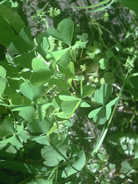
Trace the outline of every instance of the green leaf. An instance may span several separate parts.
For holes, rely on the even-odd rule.
[[[138,100],[138,91],[137,93],[138,89],[138,84],[137,86],[138,82],[138,77],[131,77],[128,81],[128,83],[126,85],[127,89],[131,95],[133,95],[135,100]]]
[[[62,90],[66,90],[70,87],[68,83],[62,78],[64,77],[60,77],[54,76],[56,77],[53,77],[50,79],[49,84],[52,84],[50,85],[58,87],[58,89]]]
[[[60,95],[59,94],[59,98],[64,101],[77,101],[81,99],[79,98],[74,96]]]
[[[33,135],[30,136],[30,134],[27,138],[32,141],[35,141],[40,144],[45,145],[49,145],[49,143],[48,136],[44,135],[34,136],[35,135],[31,136]]]
[[[69,119],[71,117],[69,115],[63,112],[57,112],[59,113],[55,113],[53,114],[62,119]]]
[[[32,101],[36,101],[39,97],[40,99],[40,95],[41,97],[44,91],[43,86],[33,86],[30,84],[25,82],[20,85],[20,90],[22,94]]]
[[[0,144],[8,144],[9,143],[14,146],[18,149],[20,149],[22,146],[23,148],[23,146],[19,140],[16,136],[17,135],[13,135],[12,137],[5,139],[1,141],[0,140]]]
[[[103,58],[99,60],[100,67],[103,71],[104,70],[108,68],[108,60]]]
[[[107,120],[108,120],[111,114],[111,107],[116,103],[119,98],[120,97],[116,97],[115,99],[110,102],[106,105],[106,116]]]
[[[100,108],[98,108],[92,111],[88,114],[88,118],[92,118],[96,116],[99,112],[101,110],[101,106]]]
[[[41,85],[47,82],[53,74],[53,73],[46,64],[45,62],[40,59],[36,58],[35,57],[32,61],[32,67],[34,72],[31,77],[31,79],[30,79],[32,84],[37,86],[40,85]]]
[[[67,49],[58,50],[60,51],[55,51],[51,53],[50,53],[45,57],[49,60],[59,61],[60,66],[63,67],[68,67],[70,59],[69,55],[70,57],[70,52],[69,48],[65,48]]]
[[[1,98],[6,87],[6,80],[2,78],[0,78],[0,96]]]
[[[6,117],[0,125],[0,138],[2,138],[9,135],[13,135],[14,134],[13,123],[11,120],[12,119],[8,116],[6,116]]]
[[[13,29],[11,27],[5,20],[4,18],[0,16],[0,26],[1,24],[0,29],[0,43],[5,46],[9,46],[9,44],[13,41],[16,36]]]
[[[5,78],[6,76],[6,71],[4,67],[0,66],[0,77]]]
[[[111,85],[107,84],[105,84],[101,86],[100,89],[96,90],[95,95],[94,93],[94,98],[97,103],[100,103],[104,105],[107,101],[112,93],[113,89]]]
[[[135,158],[134,160],[133,158],[132,165],[134,169],[138,169],[138,158]]]
[[[57,128],[57,124],[54,124],[50,129],[47,134],[49,135],[53,133]]]
[[[125,173],[125,174],[132,170],[132,168],[128,162],[127,161],[123,161],[121,164],[121,168],[120,171],[121,173]]]
[[[65,19],[61,21],[58,25],[57,30],[53,28],[48,28],[46,32],[50,35],[57,39],[62,41],[68,45],[70,46],[71,45],[72,37],[73,37],[74,25],[73,21],[70,19]]]
[[[25,25],[23,21],[17,13],[16,11],[12,11],[11,9],[6,6],[0,5],[0,16],[2,16],[8,23],[12,28],[13,26],[13,28],[18,34],[20,31]]]
[[[58,144],[57,143],[56,147],[50,146],[45,146],[43,149],[42,147],[41,154],[45,161],[44,160],[44,164],[50,167],[56,166],[58,165],[60,161],[64,160],[65,161],[66,154],[67,150],[66,146]]]
[[[110,117],[111,113],[111,107],[108,103],[106,106],[106,115],[107,121]]]
[[[25,53],[17,56],[14,58],[14,62],[17,66],[25,68],[23,67],[26,67],[31,69],[31,64],[34,57],[35,59],[35,55],[34,52],[28,52],[30,53]]]
[[[66,67],[62,67],[65,65],[60,66],[59,64],[59,69],[61,73],[65,75],[65,77],[73,77],[75,75],[75,71],[74,64],[73,62],[69,62],[69,65]],[[68,64],[68,63],[67,62],[67,64]]]
[[[80,40],[85,42],[88,38],[88,34],[86,33],[81,34],[83,35],[77,35],[77,38],[80,39]]]
[[[91,107],[88,103],[84,102],[81,102],[80,107],[85,107],[83,108],[87,107],[85,108]]]
[[[70,59],[70,50],[68,49],[65,53],[59,60],[59,65],[64,68],[65,68],[69,67]]]
[[[112,72],[105,72],[103,77],[104,77],[105,82],[109,84],[113,84],[115,81],[114,73]]]
[[[72,156],[67,165],[67,168],[66,166],[62,173],[62,177],[66,178],[79,171],[81,171],[85,164],[85,161],[86,159],[84,151],[79,149],[78,146],[74,145],[71,145],[71,150]]]
[[[134,150],[135,156],[135,160],[136,158],[138,162],[138,137],[135,142],[135,146]]]
[[[34,49],[33,48],[33,45],[31,33],[29,27],[25,27],[23,28],[22,28],[18,36],[16,36],[12,43],[9,45],[9,51],[14,54],[16,54],[30,50]]]
[[[130,0],[132,1],[128,0],[118,0],[119,3],[124,6],[128,7],[128,8],[133,10],[134,11],[138,14],[138,1],[136,0]]]
[[[51,103],[46,103],[42,104],[38,104],[37,106],[39,119],[41,121],[45,118],[46,114],[46,110],[53,104]]]
[[[53,181],[52,180],[48,180],[43,178],[36,178],[38,179],[34,179],[30,182],[27,182],[27,184],[53,184]]]
[[[47,134],[50,128],[51,124],[51,122],[47,119],[45,119],[41,121],[37,120],[33,120],[33,121],[28,123],[27,126],[29,130],[33,133],[43,133]]]
[[[80,99],[79,101],[77,100],[75,101],[65,101],[61,103],[61,109],[62,109],[64,113],[68,115],[68,117],[71,117],[72,115],[78,107],[80,105],[81,101]]]
[[[19,111],[19,115],[24,119],[27,121],[31,122],[34,118],[34,107],[32,106],[12,106],[9,108],[13,111]]]
[[[17,125],[16,130],[16,138],[20,140],[21,143],[25,142],[26,144],[27,140],[27,135],[25,133],[24,128],[24,124],[20,124],[22,125]]]
[[[47,169],[39,164],[40,165],[34,165],[33,163],[33,165],[20,162],[12,161],[0,160],[0,168],[12,170],[17,171],[19,171],[23,173],[37,174],[41,174],[42,172],[46,172],[47,170]]]
[[[32,106],[27,106],[23,108],[19,113],[20,116],[27,121],[32,121],[34,118],[34,107]]]
[[[82,98],[84,98],[91,95],[95,92],[95,88],[91,86],[85,85],[83,85],[82,88],[82,96],[81,94]]]
[[[36,50],[46,61],[46,56],[48,52],[49,45],[47,37],[49,36],[44,32],[45,33],[41,33],[36,36],[35,41],[36,39],[37,46]]]
[[[101,107],[99,111],[96,115],[96,116],[93,117],[94,122],[100,125],[103,125],[106,121],[107,120],[106,113],[104,105],[103,107]]]
[[[93,118],[94,122],[101,125],[105,123],[107,119],[106,116],[106,114],[105,107],[103,106],[90,112],[88,115],[89,118]]]

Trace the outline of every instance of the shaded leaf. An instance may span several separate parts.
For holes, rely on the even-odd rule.
[[[6,116],[6,117],[2,122],[0,125],[0,138],[2,138],[9,135],[13,135],[14,134],[13,123],[11,120],[12,119],[8,116]]]
[[[14,63],[18,65],[17,66],[30,68],[31,70],[31,64],[34,57],[35,59],[35,55],[34,52],[28,52],[30,53],[26,53],[16,56],[14,59]]]
[[[44,134],[48,133],[49,129],[50,129],[51,123],[52,122],[48,121],[48,119],[45,119],[41,121],[37,120],[33,120],[33,121],[28,123],[27,126],[30,131],[34,133],[46,133]]]
[[[20,85],[20,90],[22,94],[32,101],[36,101],[39,97],[40,99],[40,95],[41,97],[44,91],[43,86],[33,86],[30,84],[25,82]]]
[[[72,115],[78,107],[80,105],[81,101],[79,100],[80,101],[76,100],[78,101],[65,101],[61,103],[61,108],[65,114],[67,114],[69,117],[72,116]]]
[[[9,108],[13,111],[19,111],[19,115],[24,119],[27,121],[32,121],[34,118],[34,106],[12,106]]]
[[[42,147],[41,154],[45,161],[44,162],[45,165],[52,167],[58,165],[61,160],[65,160],[66,154],[67,150],[66,146],[58,144],[57,144],[55,149],[53,146],[45,146],[43,149]]]
[[[11,170],[18,171],[25,173],[36,174],[42,174],[40,173],[45,172],[48,170],[44,167],[39,165],[33,165],[20,162],[12,161],[0,160],[0,168],[3,168]]]
[[[82,96],[81,94],[82,98],[84,98],[91,95],[95,92],[95,88],[91,86],[85,85],[83,85],[82,88]]]
[[[138,15],[138,1],[136,0],[130,0],[132,1],[128,0],[118,0],[118,1],[120,4],[125,6],[129,8],[130,9],[131,9],[137,13]]]
[[[63,49],[58,51],[54,51],[51,53],[50,53],[45,57],[49,60],[59,61],[60,66],[63,67],[68,67],[70,59],[70,52],[69,48],[65,48],[67,49]]]
[[[40,85],[46,83],[50,78],[53,74],[53,73],[46,64],[45,62],[40,59],[36,58],[35,57],[32,61],[32,67],[34,72],[31,77],[31,79],[30,79],[32,84],[38,86],[36,85]]]
[[[2,16],[8,23],[11,27],[13,27],[16,32],[19,33],[20,31],[25,25],[23,21],[17,13],[16,11],[12,11],[11,9],[6,6],[0,5],[0,16]]]
[[[14,54],[16,54],[27,51],[27,50],[31,50],[33,49],[33,45],[30,29],[27,27],[23,27],[25,28],[22,28],[18,36],[16,36],[12,43],[9,45],[9,51]]]
[[[5,21],[3,17],[0,16],[0,26],[1,24],[0,29],[0,43],[5,46],[9,46],[9,44],[13,41],[16,36],[13,29],[11,28],[9,24]]]
[[[47,107],[48,108],[53,104],[51,103],[45,103],[43,104],[39,104],[37,105],[39,120],[41,121],[45,118],[46,114]]]
[[[35,39],[36,39],[37,47],[36,51],[45,59],[46,59],[46,55],[48,52],[49,44],[47,38],[48,35],[45,33],[39,33],[41,34],[37,35]]]
[[[84,168],[86,158],[85,155],[84,151],[79,149],[78,146],[74,145],[71,145],[71,150],[72,156],[67,165],[67,168],[66,166],[62,173],[62,177],[66,178],[79,171],[82,170],[83,166]]]
[[[128,173],[131,169],[132,171],[132,168],[128,162],[127,161],[124,161],[121,163],[121,167],[120,172],[123,173]]]

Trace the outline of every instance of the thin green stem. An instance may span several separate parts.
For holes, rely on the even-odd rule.
[[[117,102],[115,104],[113,111],[107,124],[105,125],[104,126],[101,133],[99,138],[93,150],[92,149],[91,158],[88,162],[92,160],[95,155],[96,154],[97,154],[103,142],[108,131],[109,127],[111,123],[116,109],[120,98],[122,94],[124,88],[128,75],[128,73],[127,73],[125,78],[121,89],[119,93]]]

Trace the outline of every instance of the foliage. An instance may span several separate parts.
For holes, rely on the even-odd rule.
[[[105,19],[105,13],[101,19],[101,23],[96,20],[88,20],[90,33],[78,31],[71,18],[62,19],[55,28],[51,28],[44,19],[45,13],[44,9],[38,12],[33,20],[40,19],[46,23],[48,28],[45,32],[32,37],[30,29],[25,24],[15,10],[13,11],[14,6],[13,1],[7,7],[7,1],[3,1],[0,5],[0,19],[1,23],[0,34],[0,44],[6,47],[5,59],[0,61],[0,169],[0,182],[3,183],[22,183],[34,184],[38,183],[53,184],[63,183],[68,184],[99,183],[122,183],[137,182],[138,143],[137,128],[136,122],[138,93],[137,95],[137,70],[138,66],[137,53],[137,33],[132,26],[137,27],[136,23],[137,16],[133,14],[130,28],[125,32],[122,43],[117,35],[113,35],[105,26],[106,21],[110,21],[110,12],[108,12],[108,19]],[[91,12],[98,12],[106,10],[110,5],[114,6],[115,1],[106,0],[101,3],[79,8],[97,8]],[[122,117],[119,105],[121,104],[123,108],[130,107],[127,114],[128,118]],[[52,18],[59,15],[60,11],[51,6],[49,13]],[[132,6],[126,5],[133,10]],[[111,38],[107,34],[111,33]],[[83,120],[78,120],[82,116]],[[120,5],[116,2],[119,9]]]

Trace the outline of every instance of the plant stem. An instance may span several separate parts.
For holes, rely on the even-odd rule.
[[[88,162],[92,160],[95,155],[96,154],[97,154],[104,140],[110,125],[112,121],[112,119],[114,115],[116,109],[120,98],[122,94],[124,88],[128,75],[129,72],[127,72],[127,73],[124,80],[122,87],[119,93],[117,102],[115,104],[113,111],[107,124],[108,125],[104,125],[104,126],[101,133],[99,138],[93,150],[92,149],[91,158]]]

